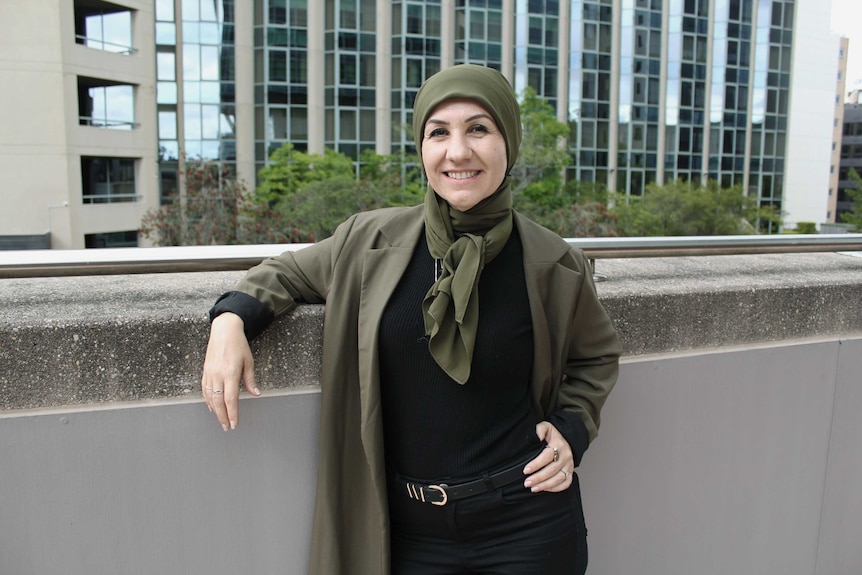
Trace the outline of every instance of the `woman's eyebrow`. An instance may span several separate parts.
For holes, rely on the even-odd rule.
[[[488,114],[484,113],[480,113],[469,117],[463,123],[469,123],[479,119],[483,118],[494,121]],[[426,125],[430,123],[441,125],[449,125],[450,122],[440,119],[430,118],[426,121]]]

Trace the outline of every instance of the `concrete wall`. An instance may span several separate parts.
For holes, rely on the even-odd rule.
[[[196,395],[206,332],[205,310],[217,294],[231,286],[240,273],[0,280],[0,510],[0,573],[28,574],[151,573],[305,573],[314,488],[321,307],[308,305],[278,322],[254,346],[264,398],[242,400],[239,430],[224,434]],[[599,261],[599,270],[609,276],[598,288],[621,333],[627,351],[619,382],[603,413],[603,428],[580,468],[591,546],[591,575],[669,575],[727,573],[833,575],[862,572],[858,543],[862,536],[862,419],[862,305],[862,258],[835,254]]]

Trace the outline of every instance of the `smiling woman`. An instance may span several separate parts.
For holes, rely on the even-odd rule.
[[[327,303],[321,388],[320,460],[310,574],[315,575],[505,572],[514,575],[581,575],[587,566],[586,534],[575,467],[597,432],[601,407],[617,378],[620,345],[613,327],[598,299],[586,257],[556,235],[512,210],[511,172],[522,140],[520,112],[511,85],[496,69],[463,64],[440,72],[425,81],[414,102],[413,135],[428,181],[423,205],[362,212],[340,225],[330,237],[311,246],[270,259],[250,271],[234,290],[223,295],[211,309],[212,327],[201,384],[203,396],[225,431],[237,427],[240,384],[257,397],[249,339],[257,335],[278,315],[289,313],[300,302]]]

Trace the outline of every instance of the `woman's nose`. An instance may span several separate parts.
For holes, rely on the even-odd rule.
[[[464,135],[455,135],[450,138],[447,150],[447,157],[454,161],[462,161],[470,158],[472,154],[472,148]]]

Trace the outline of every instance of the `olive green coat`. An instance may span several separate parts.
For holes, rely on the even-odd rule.
[[[310,574],[315,575],[389,575],[389,535],[378,358],[378,324],[384,307],[410,261],[423,229],[423,207],[410,208],[390,208],[356,215],[340,226],[333,236],[308,248],[269,259],[251,270],[237,288],[265,303],[279,316],[292,310],[297,302],[326,303],[323,353],[320,446]],[[515,222],[523,245],[524,265],[534,331],[534,363],[531,382],[536,410],[545,416],[558,409],[573,410],[581,416],[592,440],[599,426],[599,412],[617,377],[620,348],[616,333],[596,295],[589,266],[581,251],[572,249],[557,236],[516,213]]]

